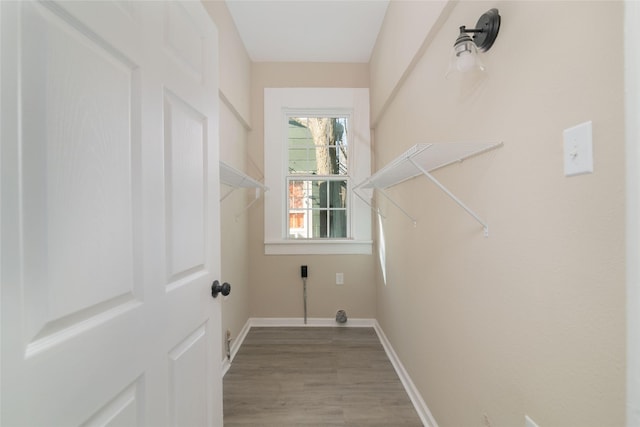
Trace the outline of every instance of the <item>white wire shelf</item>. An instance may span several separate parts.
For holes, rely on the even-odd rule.
[[[385,189],[420,175],[424,173],[414,165],[416,164],[429,173],[454,163],[460,162],[472,157],[501,146],[502,142],[496,143],[454,142],[452,143],[440,143],[418,144],[413,146],[400,156],[382,168],[358,186],[362,188],[380,188]]]
[[[220,168],[220,179],[221,183],[232,188],[220,199],[221,202],[229,196],[234,190],[239,188],[256,189],[255,198],[240,212],[236,215],[236,219],[239,217],[255,203],[256,203],[263,193],[269,190],[269,188],[260,182],[252,178],[240,170],[236,169],[222,161],[219,162]]]
[[[482,225],[486,236],[488,236],[488,224],[469,208],[434,177],[431,172],[449,165],[463,161],[471,157],[476,156],[491,150],[501,147],[503,143],[487,142],[483,143],[471,142],[455,142],[451,143],[440,143],[416,144],[361,183],[357,185],[354,189],[377,189],[410,219],[416,224],[416,220],[392,199],[383,190],[418,176],[423,175],[436,185],[478,222]]]
[[[236,188],[259,188],[265,191],[269,190],[266,186],[237,169],[236,169],[222,161],[220,161],[220,179],[223,184]]]

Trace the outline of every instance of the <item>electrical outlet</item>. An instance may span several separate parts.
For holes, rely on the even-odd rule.
[[[592,122],[589,121],[567,129],[563,130],[564,166],[564,170],[565,176],[571,176],[589,173],[593,173],[593,157],[592,134]]]
[[[336,285],[344,285],[344,273],[336,273]]]

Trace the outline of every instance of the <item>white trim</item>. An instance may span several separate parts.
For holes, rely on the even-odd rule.
[[[231,364],[245,339],[251,327],[251,319],[248,319],[236,338],[232,340],[232,343],[230,351],[230,359],[225,357],[222,362],[222,377],[224,377],[231,366]]]
[[[222,361],[221,368],[221,374],[223,378],[231,367],[231,362],[225,356]]]
[[[283,115],[295,111],[331,111],[339,114],[350,110],[349,171],[349,181],[353,184],[366,178],[371,173],[371,133],[369,123],[369,90],[365,88],[264,88],[264,147],[265,185],[272,189],[264,197],[264,230],[265,254],[372,254],[372,238],[371,215],[367,203],[353,196],[353,188],[349,190],[348,210],[350,210],[348,232],[350,245],[338,239],[329,239],[333,243],[332,247],[315,240],[295,240],[293,244],[288,237],[288,223],[286,215],[286,206],[288,199],[286,183],[286,163],[287,153],[285,144],[287,128]]]
[[[231,360],[233,361],[238,351],[245,339],[251,327],[250,319],[248,319],[238,335],[233,342],[231,349]]]
[[[624,49],[625,93],[626,175],[626,219],[626,270],[627,292],[627,369],[626,422],[629,427],[640,426],[640,261],[640,116],[640,30],[637,24],[640,20],[640,1],[626,0],[625,4],[624,29],[625,51]]]
[[[378,322],[375,321],[374,329],[378,335],[387,355],[393,366],[413,404],[424,426],[429,427],[438,427],[438,426],[434,418],[418,390],[391,345]]]
[[[375,327],[376,322],[375,319],[349,318],[345,324],[341,324],[336,322],[335,318],[307,318],[307,324],[304,323],[304,318],[250,318],[251,327]]]
[[[324,241],[320,240],[284,240],[282,241],[273,241],[265,242],[265,254],[268,255],[309,254],[317,255],[354,254],[364,254],[368,255],[372,254],[373,241],[360,241],[346,240],[342,241],[332,240],[328,240]]]

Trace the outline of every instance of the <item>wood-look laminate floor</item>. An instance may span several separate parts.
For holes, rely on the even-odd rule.
[[[373,328],[269,328],[251,328],[224,379],[224,427],[245,426],[423,426]]]

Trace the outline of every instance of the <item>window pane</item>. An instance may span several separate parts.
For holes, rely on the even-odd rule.
[[[293,229],[300,229],[304,228],[304,224],[305,214],[303,213],[298,212],[296,213],[290,213],[289,216],[289,227]]]
[[[330,237],[335,238],[343,238],[347,237],[347,227],[346,210],[330,210]]]
[[[293,174],[298,173],[302,173],[307,174],[312,173],[315,167],[315,158],[309,159],[311,153],[308,148],[301,147],[303,148],[289,147],[289,158],[288,173]]]
[[[348,175],[348,142],[347,135],[348,129],[346,117],[290,117],[288,123],[289,127],[288,134],[288,169],[290,174],[339,175]]]
[[[341,180],[300,179],[298,180],[289,180],[288,188],[289,192],[289,211],[288,215],[289,231],[289,238],[347,238],[347,180]]]
[[[305,181],[289,181],[289,207],[294,209],[298,209],[306,207],[306,203]]]
[[[327,196],[327,181],[313,181],[312,188],[313,188],[312,197],[312,206],[315,208],[327,208],[328,206],[327,201],[328,203]]]
[[[346,208],[346,189],[347,183],[343,180],[338,181],[330,181],[330,185],[328,195],[330,202],[328,207],[335,208]]]
[[[312,238],[325,238],[328,236],[327,211],[325,210],[316,210],[313,215],[314,221],[313,234]]]

